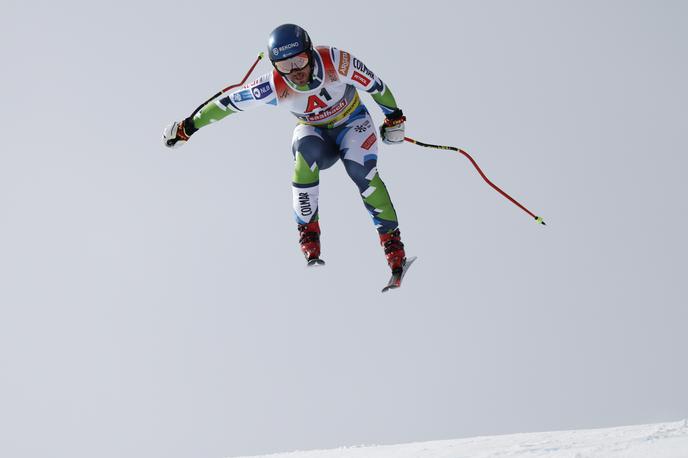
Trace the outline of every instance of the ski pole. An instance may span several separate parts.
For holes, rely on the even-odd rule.
[[[189,118],[193,118],[205,105],[214,99],[226,92],[232,89],[243,85],[249,76],[253,71],[260,60],[264,57],[264,53],[261,51],[255,61],[246,74],[240,83],[234,84],[223,89],[219,91],[207,100],[197,107],[189,117]]]
[[[464,150],[451,146],[447,146],[435,145],[421,142],[409,137],[405,137],[404,140],[411,143],[424,147],[438,149],[455,151],[463,155],[468,158],[483,179],[493,188],[536,220],[536,222],[543,225],[546,225],[542,217],[537,216],[489,180],[478,165],[476,161]]]

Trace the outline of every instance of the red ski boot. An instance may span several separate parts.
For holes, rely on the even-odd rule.
[[[400,239],[400,231],[397,229],[392,232],[387,234],[381,234],[380,237],[381,244],[384,248],[387,261],[392,270],[392,274],[387,284],[382,290],[383,293],[392,289],[399,288],[406,273],[411,264],[416,260],[415,255],[407,259],[405,254],[404,245]]]
[[[383,247],[388,264],[393,272],[398,272],[403,268],[406,255],[405,256],[404,245],[400,239],[400,232],[398,228],[392,232],[385,234],[380,234],[380,242]]]
[[[320,230],[318,221],[300,225],[298,227],[300,235],[300,247],[309,265],[324,264],[324,262],[320,258]]]

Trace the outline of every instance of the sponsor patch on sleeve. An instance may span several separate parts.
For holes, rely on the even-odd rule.
[[[370,70],[365,65],[363,62],[356,58],[353,58],[353,64],[354,68],[358,70],[369,77],[369,78],[374,79],[375,77],[374,73]]]
[[[233,100],[235,103],[239,103],[247,100],[251,100],[254,98],[251,92],[252,91],[245,89],[247,90],[242,90],[233,94]]]
[[[355,70],[351,78],[351,79],[358,82],[364,86],[366,86],[366,87],[370,84],[371,80],[362,74]]]
[[[257,100],[263,99],[268,96],[273,92],[269,82],[264,82],[254,87],[252,90],[253,97]]]
[[[344,51],[340,50],[340,60],[338,68],[339,73],[343,76],[347,76],[349,70],[351,59],[351,55],[348,53]]]

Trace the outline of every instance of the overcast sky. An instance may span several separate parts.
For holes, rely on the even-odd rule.
[[[422,9],[402,2],[355,2],[317,6],[309,3],[190,1],[106,2],[1,0],[0,45],[3,58],[0,87],[0,456],[13,457],[183,458],[218,457],[365,444],[382,444],[544,430],[598,427],[675,420],[688,417],[687,205],[688,3],[679,1],[558,1],[422,2]],[[379,168],[398,213],[407,253],[419,257],[401,290],[380,294],[389,274],[377,235],[355,187],[340,164],[322,173],[320,211],[325,269],[305,269],[291,207],[291,133],[296,122],[288,112],[269,107],[235,115],[200,131],[182,149],[166,150],[159,139],[166,124],[185,117],[208,96],[241,78],[276,26],[287,22],[302,24],[317,44],[335,45],[358,56],[390,86],[408,118],[407,134],[422,141],[463,147],[473,155],[490,178],[548,222],[543,228],[485,184],[463,156],[408,145],[380,147]],[[383,117],[368,95],[362,95],[377,123]],[[261,62],[254,75],[270,71],[269,63]]]

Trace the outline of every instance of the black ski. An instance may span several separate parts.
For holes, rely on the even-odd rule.
[[[403,279],[406,273],[410,267],[413,262],[418,258],[414,256],[406,259],[402,267],[396,271],[393,272],[391,277],[386,286],[382,290],[383,293],[391,289],[395,289],[400,287]]]
[[[325,265],[325,261],[319,258],[313,258],[308,260],[307,261],[307,265],[308,267],[319,266],[323,266]]]

